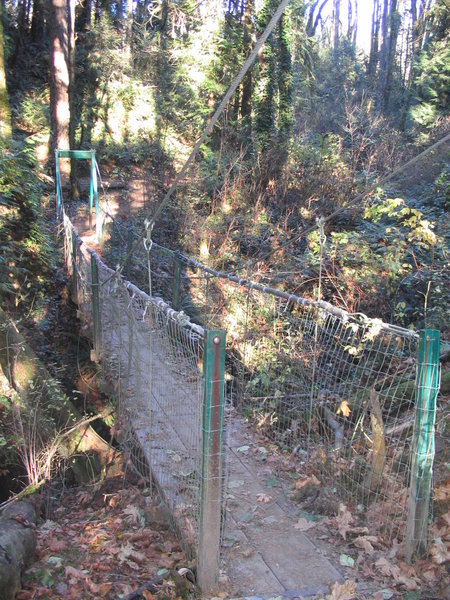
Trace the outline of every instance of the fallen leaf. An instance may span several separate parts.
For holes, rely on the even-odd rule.
[[[182,457],[174,451],[168,449],[167,454],[170,456],[171,460],[178,463],[182,461]]]
[[[432,543],[430,547],[430,553],[433,561],[437,564],[444,564],[450,560],[450,554],[447,547],[443,542],[441,538],[435,538]]]
[[[355,538],[352,543],[357,547],[363,549],[366,553],[370,555],[374,553],[374,548],[372,544],[376,544],[379,539],[375,536],[360,536]]]
[[[267,503],[267,504],[271,502],[272,501],[272,497],[266,494],[262,493],[258,493],[256,496],[256,498],[258,502]]]
[[[351,600],[355,598],[357,583],[352,580],[348,580],[341,584],[336,582],[331,589],[330,594],[326,596],[326,600]]]
[[[241,516],[241,520],[243,523],[247,523],[251,521],[254,515],[253,513],[249,512],[244,512]]]
[[[228,482],[228,486],[229,488],[234,489],[244,485],[244,481],[242,480],[233,480]]]
[[[134,562],[140,564],[145,561],[145,555],[137,551],[132,545],[128,543],[122,547],[119,553],[118,558],[120,562],[124,562],[125,560],[129,560]]]
[[[400,573],[395,579],[396,584],[404,586],[408,591],[412,591],[417,589],[418,585],[417,581],[413,578],[406,575],[402,573]]]
[[[353,523],[354,519],[352,515],[345,505],[341,503],[338,509],[338,514],[335,519],[335,523],[337,527],[340,534],[345,541],[348,532],[351,528],[351,524]]]
[[[450,480],[449,480],[442,485],[436,488],[435,489],[434,493],[435,499],[436,501],[445,502],[449,499],[450,495]]]
[[[304,518],[299,518],[296,524],[294,524],[294,528],[300,531],[306,531],[314,527],[318,524],[318,522],[310,521]]]
[[[353,567],[355,562],[353,558],[348,555],[344,554],[341,554],[340,557],[340,563],[342,566]]]
[[[264,479],[265,486],[266,485],[272,488],[279,487],[279,482],[276,477],[268,477]]]
[[[341,414],[345,417],[349,417],[351,412],[351,410],[347,400],[342,400],[336,412],[337,415]]]
[[[143,513],[139,507],[131,505],[124,509],[123,512],[127,517],[129,521],[137,525],[144,526],[145,524],[145,517]]]
[[[305,478],[307,479],[298,480],[295,484],[295,490],[299,490],[308,485],[316,486],[320,486],[322,484],[321,483],[315,475],[310,475],[312,476]]]
[[[78,492],[76,496],[81,505],[84,506],[88,504],[92,501],[92,497],[91,493],[83,490],[79,492]]]
[[[399,576],[401,570],[397,566],[390,563],[385,557],[381,557],[375,562],[375,566],[376,566],[380,573],[386,576],[395,578]]]
[[[48,546],[48,550],[52,552],[60,552],[66,550],[68,546],[66,542],[62,540],[52,539],[49,544]]]
[[[247,453],[250,448],[251,447],[247,445],[243,445],[243,446],[237,448],[236,451],[236,452],[245,453],[243,454]]]
[[[65,573],[66,577],[74,578],[79,579],[85,579],[86,575],[86,571],[83,571],[79,569],[77,569],[71,566],[67,566],[66,568],[65,566]]]
[[[60,582],[56,585],[55,590],[56,592],[64,597],[66,596],[68,588],[67,584],[63,583],[65,582]]]
[[[238,541],[238,539],[229,537],[223,540],[222,545],[225,547],[233,547]]]

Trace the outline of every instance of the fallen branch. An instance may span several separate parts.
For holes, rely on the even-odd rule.
[[[138,588],[123,598],[123,600],[134,600],[139,599],[142,595],[144,591],[149,591],[154,594],[158,592],[160,587],[163,582],[163,576],[158,576],[153,579],[143,584]]]

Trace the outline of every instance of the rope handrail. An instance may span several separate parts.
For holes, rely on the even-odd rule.
[[[182,261],[196,268],[217,278],[226,279],[246,288],[268,294],[299,305],[306,306],[315,306],[325,310],[335,316],[347,321],[353,318],[367,322],[376,321],[363,313],[351,313],[345,310],[335,306],[326,301],[321,301],[305,298],[273,287],[260,284],[244,278],[233,275],[228,272],[218,271],[207,266],[194,259],[187,256],[180,252],[175,252],[160,245],[153,241],[154,247],[178,255]],[[380,324],[380,328],[409,337],[418,338],[419,334],[415,331],[381,321],[376,319]]]
[[[176,311],[160,297],[156,296],[151,297],[145,292],[129,281],[123,278],[119,273],[121,281],[125,287],[135,295],[139,296],[146,302],[150,303],[164,311],[167,315],[167,317],[182,324],[196,334],[203,337],[204,331],[203,326],[191,322],[189,316],[182,311]],[[85,250],[109,276],[108,280],[118,273],[104,263],[97,253],[84,242],[74,227],[69,217],[64,212],[64,225],[70,228],[73,236],[76,238],[78,245],[81,251]],[[100,282],[101,286],[104,282]]]

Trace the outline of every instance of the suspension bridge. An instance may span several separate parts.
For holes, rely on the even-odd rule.
[[[439,333],[429,329],[419,333],[345,311],[323,301],[307,299],[225,273],[218,272],[182,254],[153,243],[149,227],[140,243],[99,203],[94,151],[72,151],[74,157],[91,160],[90,210],[72,211],[64,204],[58,167],[56,180],[57,210],[64,242],[66,264],[82,329],[92,340],[93,358],[99,361],[116,403],[118,437],[133,459],[134,467],[152,482],[173,516],[173,523],[188,556],[196,562],[198,581],[205,592],[220,588],[232,596],[286,597],[291,598],[324,595],[342,576],[319,535],[307,535],[298,524],[304,514],[291,497],[313,470],[322,482],[332,482],[338,500],[364,506],[368,530],[382,537],[385,543],[402,540],[409,558],[426,543],[438,377]],[[131,256],[125,276],[105,263],[98,246],[89,246],[95,228],[97,240]],[[57,160],[70,156],[71,151],[57,151]]]

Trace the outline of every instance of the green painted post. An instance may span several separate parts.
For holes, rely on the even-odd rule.
[[[100,310],[99,284],[98,267],[95,257],[91,255],[91,280],[93,319],[93,350],[91,353],[91,360],[97,362],[100,360],[101,344]]]
[[[60,219],[62,202],[61,193],[60,173],[59,164],[59,151],[55,149],[55,174],[56,196],[57,200],[56,213],[56,217],[58,221]]]
[[[221,520],[222,495],[223,447],[224,382],[225,362],[225,330],[213,330],[205,332],[204,365],[203,441],[202,472],[201,499],[198,555],[197,564],[199,586],[204,594],[212,592],[217,588],[219,571]]]
[[[90,159],[92,154],[92,150],[69,150],[71,149],[64,150],[60,150],[62,149],[58,150],[57,151],[60,158],[65,158],[86,159]]]
[[[181,262],[179,253],[175,252],[173,255],[173,277],[172,300],[172,306],[174,310],[178,311],[180,308],[180,291],[181,269]]]
[[[97,240],[100,244],[103,239],[103,215],[100,215],[98,195],[98,187],[97,176],[96,163],[95,150],[91,150],[91,189],[90,204],[92,204],[91,196],[93,195],[94,200],[95,204],[96,224],[96,234]]]
[[[434,444],[436,408],[436,403],[440,380],[439,354],[440,350],[440,332],[432,329],[425,329],[420,332],[417,378],[416,383],[416,403],[414,433],[413,437],[411,475],[408,503],[408,513],[405,540],[405,557],[409,563],[414,556],[424,553],[427,547],[429,508],[432,483],[432,472],[435,449]]]
[[[72,299],[78,306],[78,287],[77,262],[77,241],[73,231],[72,234]]]

